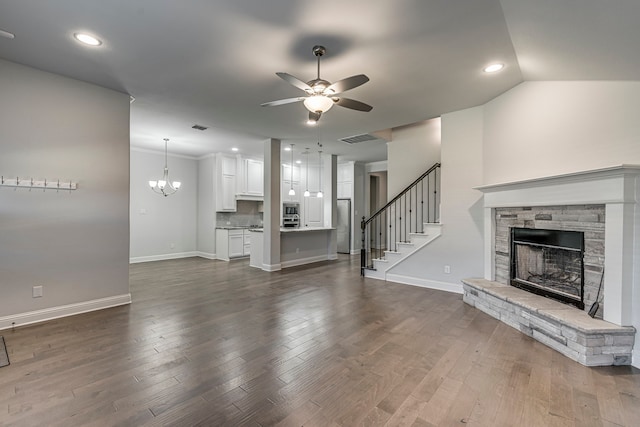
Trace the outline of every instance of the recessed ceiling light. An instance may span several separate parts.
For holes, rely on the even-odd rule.
[[[102,41],[90,35],[83,33],[75,33],[74,35],[75,39],[87,45],[94,46],[100,46],[102,43]]]
[[[491,73],[499,71],[503,69],[504,68],[504,64],[498,63],[494,63],[496,64],[491,64],[484,68],[483,71],[487,73]]]
[[[285,147],[284,146],[284,151],[291,151],[291,147],[287,147],[289,146]]]
[[[296,164],[300,164],[303,162],[300,160],[296,160],[295,162]]]
[[[234,152],[236,152],[240,150],[236,147],[232,147],[231,150]]]

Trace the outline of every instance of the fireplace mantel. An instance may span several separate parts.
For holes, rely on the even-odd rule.
[[[484,193],[485,221],[485,279],[493,281],[494,263],[495,237],[494,209],[502,207],[564,206],[572,205],[605,204],[605,273],[604,280],[606,297],[604,303],[604,320],[620,326],[640,326],[640,315],[634,315],[633,310],[640,311],[640,266],[634,266],[633,259],[640,259],[640,185],[640,165],[620,165],[611,167],[519,181],[487,185],[474,188]]]

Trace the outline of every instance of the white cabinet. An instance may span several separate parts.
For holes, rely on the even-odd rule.
[[[263,162],[259,160],[244,158],[239,158],[239,162],[241,169],[238,175],[240,176],[238,194],[242,199],[258,200],[264,196],[264,178],[263,171],[264,169]]]
[[[244,164],[245,192],[249,195],[263,196],[264,191],[263,188],[264,187],[263,162],[258,160],[249,159],[245,159]]]
[[[293,184],[291,180],[292,174],[292,168],[288,165],[282,165],[282,173],[281,180],[282,184],[281,193],[281,198],[283,202],[300,202],[301,200],[302,192],[300,180],[300,166],[293,166]],[[295,196],[290,196],[289,192],[292,187],[295,192]]]
[[[352,191],[353,183],[351,182],[338,182],[337,185],[337,198],[351,198],[352,196]]]
[[[303,221],[302,225],[309,227],[323,227],[324,205],[324,198],[318,198],[314,196],[304,197],[303,217]]]
[[[244,247],[243,238],[243,230],[230,230],[228,240],[229,254],[229,258],[234,258],[243,256]]]
[[[301,186],[299,182],[293,182],[293,185],[291,185],[291,182],[287,180],[283,181],[282,180],[281,198],[283,202],[300,202],[302,194]],[[296,194],[292,196],[289,195],[290,188],[293,188]]]
[[[250,232],[245,229],[216,229],[216,258],[221,260],[228,261],[234,258],[238,258],[250,255]]]
[[[221,203],[218,207],[217,211],[236,211],[235,191],[236,185],[236,176],[222,175],[220,179],[221,179],[220,195],[221,195]]]
[[[348,163],[343,163],[338,165],[337,172],[337,198],[352,198],[353,194],[353,184],[354,166],[352,161]]]
[[[215,189],[216,193],[216,211],[229,212],[236,212],[236,207],[235,196],[237,192],[237,183],[238,179],[237,172],[237,158],[233,156],[222,154],[216,155],[216,185]]]
[[[248,230],[244,230],[243,233],[243,256],[249,256],[251,251],[251,235],[252,233]]]
[[[283,180],[291,181],[291,166],[289,165],[283,165],[282,168],[282,177],[281,175],[282,180]],[[296,182],[300,182],[300,167],[294,165],[293,170],[293,181]]]

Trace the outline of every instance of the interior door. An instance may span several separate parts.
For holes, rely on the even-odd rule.
[[[337,252],[349,254],[350,250],[351,222],[351,201],[348,199],[337,199]]]

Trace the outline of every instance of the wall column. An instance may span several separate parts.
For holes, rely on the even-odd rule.
[[[280,243],[280,224],[281,184],[281,140],[272,138],[264,142],[264,202],[263,225],[264,230],[263,243],[263,264],[262,269],[266,271],[276,271],[281,270]]]

